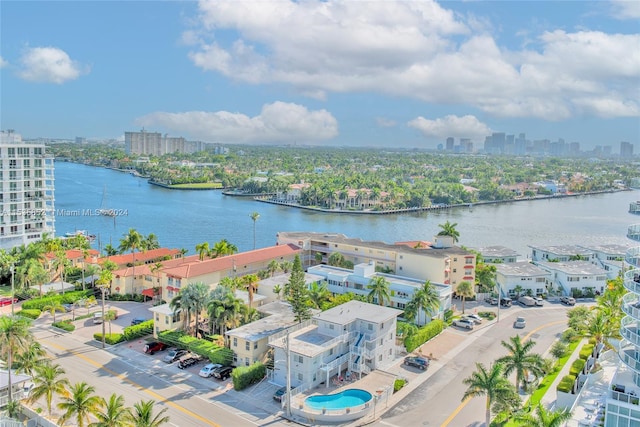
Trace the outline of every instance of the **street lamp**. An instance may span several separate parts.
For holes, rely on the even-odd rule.
[[[10,267],[11,277],[11,315],[14,316],[14,303],[15,299],[14,280],[14,273],[15,267],[13,263],[12,263]]]
[[[100,288],[102,295],[102,347],[104,350],[105,346],[105,296],[108,291],[107,287],[105,286],[100,286]]]

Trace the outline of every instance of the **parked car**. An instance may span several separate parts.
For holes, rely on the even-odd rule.
[[[544,304],[544,299],[540,297],[535,297],[537,298],[534,298],[536,307],[537,306],[543,306]]]
[[[453,326],[461,327],[462,328],[470,329],[470,330],[474,328],[475,322],[469,319],[463,318],[461,319],[457,319],[452,322]]]
[[[74,306],[74,304],[66,303],[68,304],[62,304],[66,312],[69,312],[73,310]],[[1,303],[0,301],[0,305],[2,305]]]
[[[162,360],[166,363],[172,363],[178,360],[182,357],[187,354],[186,350],[179,349],[175,348],[173,348],[169,350],[168,354],[164,356]]]
[[[147,319],[141,317],[137,317],[131,320],[131,326],[137,325],[146,321]]]
[[[573,297],[563,296],[560,298],[560,302],[566,305],[570,305],[571,306],[575,305],[576,302],[574,298]]]
[[[278,402],[281,402],[286,392],[286,387],[280,387],[273,395],[273,399]],[[290,388],[293,389],[293,388],[294,387]]]
[[[100,312],[95,312],[93,316],[93,323],[96,324],[101,324],[103,321],[102,313]]]
[[[222,366],[223,365],[219,364],[210,363],[206,365],[200,370],[198,376],[206,378],[210,377],[215,369],[222,367]]]
[[[514,328],[525,328],[526,326],[526,322],[525,318],[521,317],[517,317],[513,325]]]
[[[477,324],[481,324],[483,319],[478,315],[474,313],[464,316],[464,318],[467,318],[471,320],[475,323]]]
[[[185,369],[194,365],[195,365],[201,361],[202,359],[200,356],[192,354],[186,354],[188,355],[184,357],[179,360],[177,365],[179,369]]]
[[[496,297],[491,297],[485,300],[491,305],[498,305],[499,301],[500,300]]]
[[[144,352],[152,355],[156,352],[165,350],[167,347],[167,345],[161,342],[151,342],[147,344],[146,344],[144,348]]]
[[[233,367],[229,366],[222,366],[224,367],[219,367],[213,370],[212,375],[216,378],[222,380],[229,378],[233,370]]]
[[[530,296],[521,296],[518,300],[519,303],[523,306],[529,306],[527,307],[535,306],[536,304],[536,302],[534,298]]]
[[[504,307],[510,307],[512,304],[512,299],[510,298],[501,298],[500,301],[500,305]]]
[[[427,369],[429,365],[429,360],[428,358],[420,357],[405,357],[404,361],[404,365],[409,366],[415,367],[423,371]]]

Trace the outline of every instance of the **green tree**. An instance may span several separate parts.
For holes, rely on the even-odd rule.
[[[101,410],[102,400],[99,396],[95,395],[95,388],[84,382],[80,382],[70,387],[68,395],[62,396],[62,401],[57,405],[60,410],[64,411],[58,422],[63,425],[69,420],[75,417],[76,423],[78,427],[84,427],[90,420],[90,416],[98,414]]]
[[[18,316],[0,316],[0,358],[6,361],[7,373],[8,399],[8,403],[12,403],[12,374],[14,359],[16,355],[28,349],[31,342],[33,342],[33,337],[29,329],[31,323],[29,319]]]
[[[280,265],[277,260],[273,260],[268,264],[267,269],[269,272],[271,277],[273,277],[275,273],[280,267]]]
[[[279,267],[282,272],[286,274],[293,269],[292,268],[293,264],[291,263],[293,262],[285,260],[280,263]]]
[[[453,242],[456,243],[458,242],[460,235],[456,228],[458,224],[456,223],[451,223],[447,220],[444,224],[439,224],[438,226],[442,229],[440,230],[442,231],[438,232],[438,236],[448,236],[453,238]]]
[[[207,256],[210,252],[210,247],[208,242],[202,242],[204,243],[196,244],[195,248],[199,255],[199,261],[203,261],[206,255]]]
[[[159,427],[170,422],[170,418],[168,416],[164,416],[164,414],[167,410],[167,408],[163,408],[158,414],[154,415],[153,410],[155,402],[152,400],[145,401],[141,400],[140,402],[135,403],[132,411],[134,424],[134,427]]]
[[[497,267],[494,265],[482,263],[477,263],[476,268],[475,276],[476,284],[485,292],[490,292],[494,290],[496,285]]]
[[[115,310],[108,310],[104,315],[104,321],[108,322],[109,328],[109,335],[111,335],[112,331],[111,326],[111,322],[117,318],[117,311]]]
[[[407,305],[405,310],[405,314],[408,320],[413,321],[419,313],[423,311],[430,314],[432,316],[439,311],[440,305],[440,299],[439,294],[435,286],[428,280],[426,280],[422,287],[416,290],[412,298]],[[424,323],[428,323],[426,317]]]
[[[126,407],[125,404],[124,397],[113,393],[110,397],[108,401],[101,397],[101,405],[102,409],[98,411],[95,415],[98,420],[97,422],[91,423],[89,427],[130,427],[133,422],[133,417],[130,408]]]
[[[311,315],[310,307],[307,305],[308,291],[305,282],[305,275],[299,256],[296,254],[293,264],[289,281],[285,286],[284,292],[286,300],[291,304],[295,320],[299,323],[309,319]]]
[[[252,212],[249,216],[253,222],[253,248],[255,251],[256,247],[256,223],[260,216],[261,215],[257,212]]]
[[[343,255],[339,252],[334,252],[328,257],[327,264],[331,266],[343,267],[345,263],[345,259]]]
[[[279,284],[275,284],[277,285],[274,285],[272,292],[277,295],[276,296],[277,300],[279,301],[281,297],[282,288]]]
[[[469,398],[484,396],[486,397],[485,413],[486,421],[486,426],[490,426],[491,422],[491,412],[492,404],[497,401],[504,400],[513,394],[513,387],[504,375],[503,370],[503,366],[499,363],[495,363],[487,369],[482,363],[476,363],[476,371],[469,377],[462,381],[468,388],[465,392],[462,399],[463,401]]]
[[[541,355],[530,352],[535,345],[535,341],[529,340],[523,343],[520,336],[517,335],[510,338],[510,342],[502,341],[501,345],[509,351],[508,355],[500,358],[496,361],[503,365],[505,375],[509,375],[514,371],[516,375],[516,387],[524,386],[529,373],[533,374],[538,378],[544,375],[545,362]]]
[[[17,373],[25,373],[33,377],[36,367],[48,361],[46,357],[46,352],[38,342],[31,342],[25,350],[17,353],[14,358],[14,368]]]
[[[132,273],[134,282],[135,284],[135,253],[136,249],[140,249],[143,244],[143,238],[141,234],[134,229],[130,228],[128,233],[124,235],[120,242],[119,248],[121,253],[123,253],[130,249],[132,256]]]
[[[390,293],[390,283],[384,276],[376,275],[370,279],[367,289],[369,289],[369,292],[367,298],[369,302],[377,301],[378,305],[383,306],[385,301],[390,304],[391,300]]]
[[[210,324],[216,326],[215,330],[223,336],[228,330],[239,326],[241,320],[243,303],[241,299],[237,298],[231,290],[224,288],[216,288],[211,294],[209,299],[208,310]],[[212,327],[209,331],[213,332]]]
[[[571,419],[572,415],[569,409],[555,410],[549,410],[545,408],[543,404],[539,402],[535,410],[535,414],[520,414],[515,416],[515,421],[518,426],[527,427],[559,427],[564,426],[567,421]]]
[[[141,247],[142,250],[145,251],[157,249],[161,248],[157,237],[154,233],[151,233],[145,237],[142,238]]]
[[[308,290],[309,297],[309,301],[313,307],[318,309],[322,308],[324,303],[330,301],[331,294],[328,290],[324,284],[320,285],[315,282],[311,284]]]
[[[251,310],[254,296],[255,292],[257,292],[259,279],[255,274],[250,274],[242,277],[241,281],[243,288],[247,291],[248,295],[249,307]]]
[[[194,313],[195,319],[195,327],[194,336],[197,336],[199,325],[199,316],[203,309],[208,305],[208,301],[210,289],[207,285],[202,282],[197,282],[186,285],[180,292],[184,293],[183,300],[189,304],[191,310],[190,311]]]
[[[49,416],[52,414],[52,402],[54,395],[68,396],[68,391],[69,383],[68,379],[64,376],[65,370],[57,364],[45,363],[35,367],[36,374],[33,378],[34,385],[28,401],[32,403],[44,397],[46,403]]]
[[[56,312],[64,312],[66,311],[65,307],[61,304],[60,300],[55,300],[50,303],[51,304],[46,305],[43,307],[43,311],[49,311],[53,318],[53,323],[57,322],[56,321]]]
[[[456,294],[462,297],[462,312],[465,313],[465,302],[467,298],[471,298],[475,295],[474,288],[473,284],[468,281],[462,281],[457,285],[456,290]]]

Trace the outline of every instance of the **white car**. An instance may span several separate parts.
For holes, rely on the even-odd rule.
[[[482,317],[476,314],[468,314],[463,317],[471,320],[475,323],[477,324],[481,324],[482,322]]]
[[[211,363],[206,365],[200,370],[198,375],[201,377],[207,378],[211,376],[212,376],[213,372],[216,368],[222,367],[222,364],[217,364]]]
[[[540,297],[535,297],[537,298],[534,298],[536,307],[537,306],[543,306],[544,304],[544,299]]]
[[[513,325],[514,328],[525,328],[526,326],[526,322],[525,318],[521,317],[517,317]]]
[[[470,329],[470,330],[474,328],[475,322],[472,320],[464,318],[460,319],[458,319],[453,321],[453,326],[462,327],[460,328]]]

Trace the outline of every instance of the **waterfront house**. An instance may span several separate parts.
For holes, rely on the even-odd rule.
[[[600,245],[581,245],[586,250],[591,251],[594,255],[592,262],[607,271],[607,277],[610,279],[614,279],[623,273],[623,262],[625,255],[630,249],[630,245],[610,244],[602,244]]]
[[[367,287],[373,278],[377,276],[382,277],[389,282],[390,300],[390,307],[404,310],[407,304],[413,297],[416,291],[424,285],[425,281],[401,276],[375,272],[375,266],[371,263],[367,264],[363,263],[354,266],[353,270],[325,265],[319,265],[309,268],[307,272],[323,277],[327,289],[333,294],[343,294],[348,292],[367,297],[370,291]],[[420,325],[427,323],[433,318],[437,317],[441,318],[445,310],[451,309],[451,302],[452,290],[451,286],[432,282],[440,298],[440,306],[432,313],[428,313],[422,310],[417,315],[415,321]]]
[[[548,288],[558,291],[564,295],[569,295],[594,294],[599,295],[603,293],[606,285],[607,278],[606,271],[602,268],[588,261],[546,262],[548,261],[540,261],[535,264],[550,273]]]
[[[396,359],[396,319],[402,312],[396,309],[358,301],[351,301],[313,316],[310,321],[300,323],[272,336],[269,340],[269,344],[274,350],[274,359],[276,363],[272,382],[282,386],[286,384],[287,360],[290,365],[291,379],[291,386],[307,389],[323,383],[328,387],[333,379],[348,372],[352,375],[362,375],[389,365]]]
[[[547,285],[551,280],[551,273],[548,271],[536,265],[526,261],[518,261],[520,262],[500,263],[496,264],[496,283],[501,297],[507,296],[514,298],[517,293],[534,296],[539,296],[547,293]]]
[[[594,260],[595,256],[593,251],[578,245],[567,245],[545,246],[538,246],[528,245],[531,249],[531,259],[533,262],[544,261],[557,261],[562,262],[580,260],[592,262]]]
[[[485,263],[514,263],[518,261],[518,256],[521,256],[517,252],[512,249],[502,246],[488,246],[477,249],[482,256]]]

